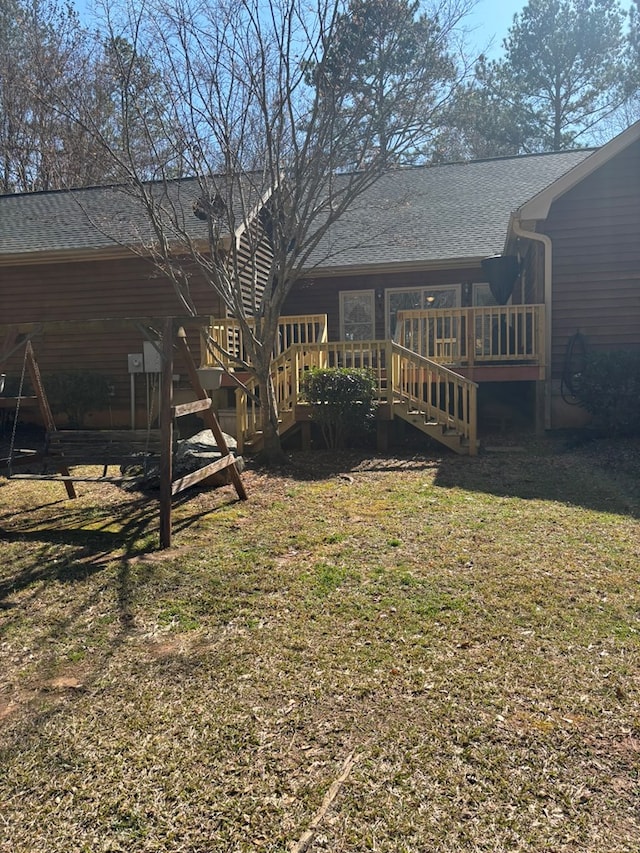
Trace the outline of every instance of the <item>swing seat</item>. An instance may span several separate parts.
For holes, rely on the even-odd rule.
[[[43,469],[41,474],[30,474],[12,473],[10,478],[22,480],[48,480],[121,483],[140,479],[151,465],[159,464],[161,448],[161,430],[53,430],[46,433],[44,451],[32,451],[33,455],[22,457],[23,451],[18,451],[18,457],[13,462],[39,463]],[[69,474],[68,469],[75,466],[99,466],[103,468],[102,476],[82,476]],[[118,466],[121,472],[118,476],[107,476],[108,466]],[[131,467],[133,473],[121,473]]]
[[[83,465],[99,465],[105,467],[112,465],[124,467],[143,464],[151,459],[159,459],[161,444],[160,430],[55,430],[46,432],[44,456],[44,460],[53,459],[67,467]]]

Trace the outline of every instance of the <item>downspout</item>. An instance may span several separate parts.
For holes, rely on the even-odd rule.
[[[551,429],[551,367],[552,345],[552,241],[548,235],[524,229],[516,217],[512,216],[511,225],[515,234],[519,237],[539,242],[543,245],[544,263],[544,283],[545,325],[545,380],[544,403],[544,429]]]

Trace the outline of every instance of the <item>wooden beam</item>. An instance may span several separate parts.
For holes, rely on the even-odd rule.
[[[174,406],[172,410],[173,412],[173,416],[177,418],[194,413],[200,412],[211,408],[211,404],[212,402],[210,398],[206,398]]]
[[[167,318],[164,323],[162,343],[162,367],[160,413],[161,446],[160,469],[160,549],[171,547],[172,535],[172,526],[171,522],[172,508],[172,495],[171,490],[172,470],[173,430],[172,405],[173,385],[173,322],[171,318]]]
[[[207,399],[207,394],[201,384],[193,358],[187,342],[184,330],[180,328],[177,338],[178,349],[182,356],[193,387],[198,398]],[[215,413],[209,407],[201,414],[205,427],[211,429],[217,445],[223,456],[229,456],[229,449]],[[229,466],[231,479],[240,500],[247,500],[247,494],[235,463]]]
[[[223,470],[231,466],[235,465],[235,457],[230,454],[209,464],[198,470],[173,481],[172,486],[172,495],[175,495],[189,487],[198,483],[210,476]]]
[[[58,320],[4,324],[0,324],[0,335],[7,335],[14,332],[16,335],[35,334],[42,332],[65,332],[88,329],[92,331],[116,331],[120,329],[130,329],[133,324],[141,324],[151,326],[162,326],[168,318],[144,316],[138,317],[91,318],[68,320]],[[210,315],[175,318],[176,322],[186,326],[200,327],[210,325]]]
[[[27,397],[23,396],[19,398],[15,397],[0,397],[0,409],[6,409],[15,408],[19,402],[21,408],[32,408],[38,406],[38,399],[34,396],[29,396]]]

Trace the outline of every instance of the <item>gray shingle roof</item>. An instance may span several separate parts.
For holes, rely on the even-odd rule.
[[[312,259],[319,268],[366,267],[378,265],[427,263],[451,259],[478,258],[502,252],[507,234],[510,214],[536,194],[586,158],[592,151],[581,150],[426,167],[395,170],[383,177],[357,201],[348,215],[338,221]]]
[[[154,235],[140,201],[119,187],[93,187],[91,188],[0,196],[0,259],[8,260],[8,255],[19,261],[20,256],[60,252],[71,253],[86,250],[103,250],[113,248],[120,244],[127,246],[153,241]],[[196,240],[207,238],[207,223],[194,216],[193,205],[202,193],[200,183],[193,178],[169,183],[166,187],[159,183],[153,186],[154,196],[163,206],[167,235],[171,240],[182,227],[190,238]],[[258,191],[247,180],[246,191],[247,205],[257,205]],[[243,221],[239,193],[234,193],[236,209],[230,218],[239,224]],[[231,230],[225,220],[223,231]],[[223,198],[228,194],[222,186]]]
[[[314,256],[313,262],[322,267],[361,267],[482,257],[502,251],[511,212],[579,163],[591,152],[586,150],[397,170],[387,174],[354,203],[350,213],[337,222]],[[0,261],[9,262],[28,256],[113,248],[115,240],[127,244],[150,240],[153,236],[139,203],[119,189],[109,187],[0,196]],[[168,202],[182,218],[192,239],[206,238],[206,225],[193,215],[193,203],[200,194],[199,183],[193,179],[172,183]],[[257,201],[256,190],[249,194]]]

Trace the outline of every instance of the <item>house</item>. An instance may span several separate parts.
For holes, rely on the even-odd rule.
[[[573,368],[568,355],[577,332],[594,349],[640,348],[640,126],[638,122],[602,148],[394,170],[378,181],[327,234],[303,277],[290,294],[284,308],[273,373],[284,430],[304,429],[309,414],[300,403],[300,375],[312,365],[365,365],[377,374],[380,399],[380,442],[383,447],[392,437],[394,422],[403,421],[462,452],[475,452],[478,418],[501,421],[504,427],[517,417],[545,430],[583,424],[585,414],[574,405],[563,380]],[[99,231],[64,229],[59,213],[73,204],[69,192],[0,198],[0,311],[3,324],[52,319],[131,315],[180,311],[174,297],[159,282],[148,261],[102,239]],[[119,339],[117,365],[106,342],[75,340],[67,330],[62,337],[47,332],[42,347],[46,365],[59,369],[67,357],[94,369],[122,370],[122,353],[140,351],[140,335]],[[248,442],[258,429],[255,407],[243,392],[221,389],[218,404],[224,409],[235,405],[239,440]],[[225,316],[211,292],[205,307],[216,319],[209,328],[214,339],[242,354],[242,340],[234,320]],[[127,373],[116,383],[113,407],[126,412],[129,388]],[[94,216],[112,201],[99,190],[88,190],[96,204]],[[128,225],[123,215],[123,244]],[[212,363],[203,351],[203,364]]]
[[[580,367],[571,361],[571,345],[579,332],[581,343],[595,350],[640,349],[640,123],[635,124],[602,148],[499,159],[393,172],[380,181],[330,236],[325,259],[292,294],[286,307],[288,314],[326,312],[329,339],[390,338],[478,383],[481,419],[525,418],[542,430],[581,426],[587,418],[567,389],[566,374]]]
[[[139,198],[117,187],[94,187],[71,190],[0,196],[0,373],[6,374],[5,396],[19,391],[25,337],[31,337],[42,376],[74,371],[105,375],[111,393],[108,405],[87,414],[85,427],[144,426],[157,415],[159,372],[157,340],[163,317],[183,318],[192,350],[200,353],[200,331],[212,316],[224,315],[221,300],[195,269],[185,268],[189,280],[182,292],[162,269],[150,220]],[[264,201],[248,176],[244,186],[220,190],[240,208],[225,215],[225,201],[220,197],[205,197],[202,182],[186,180],[150,185],[148,201],[154,205],[169,241],[180,247],[187,239],[206,257],[215,241],[215,251],[225,254],[230,240],[238,241],[240,258],[247,239],[245,210],[250,206],[255,212],[251,219],[260,228],[259,212]],[[214,235],[204,207],[218,203],[222,220]],[[192,393],[186,376],[176,376],[176,398]],[[240,271],[242,290],[248,299],[255,286],[248,271],[245,282]],[[185,304],[185,293],[203,315],[196,318]],[[237,220],[238,227],[224,227]],[[23,409],[21,416],[28,420],[29,414]]]

